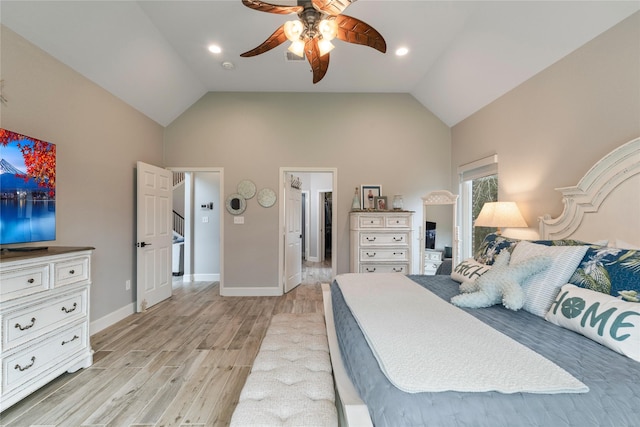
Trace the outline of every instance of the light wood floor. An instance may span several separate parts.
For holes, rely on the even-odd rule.
[[[332,280],[332,276],[331,259],[325,259],[324,261],[320,262],[303,261],[302,268],[302,284],[307,284],[330,283]]]
[[[0,414],[0,424],[4,426],[137,426],[228,426],[239,395],[272,316],[278,313],[323,312],[320,284],[301,285],[283,297],[220,297],[217,283],[196,282],[175,284],[172,298],[149,309],[146,313],[133,315],[91,337],[92,346],[95,352],[93,366],[72,374],[65,374]]]

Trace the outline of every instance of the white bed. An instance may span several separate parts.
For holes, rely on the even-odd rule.
[[[540,218],[540,239],[556,240],[569,238],[590,242],[606,239],[613,243],[617,241],[636,248],[640,246],[640,137],[621,146],[604,157],[591,168],[575,187],[559,188],[563,196],[564,211],[558,218],[552,218],[548,215]],[[340,352],[335,328],[330,285],[324,284],[323,295],[326,323],[337,394],[338,409],[341,419],[341,425],[356,426],[368,426],[373,425],[369,409],[363,401],[347,373]]]

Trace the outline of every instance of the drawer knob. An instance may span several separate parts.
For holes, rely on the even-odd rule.
[[[397,242],[399,242],[403,241],[403,237],[393,237],[393,240]]]
[[[64,345],[76,340],[77,339],[81,338],[80,337],[74,334],[73,338],[69,340],[65,341],[62,341],[61,345]]]
[[[60,309],[63,311],[68,314],[69,313],[73,312],[77,308],[77,304],[78,303],[74,302],[72,307],[69,309],[68,309],[64,306]]]
[[[73,275],[74,273],[75,275],[75,270],[73,269],[69,271],[69,274]]]
[[[402,272],[403,270],[403,268],[402,267],[398,268],[394,267],[393,270],[395,272]]]
[[[376,255],[375,251],[374,253],[371,253],[367,252],[366,255],[371,258],[375,257]]]
[[[366,240],[370,242],[374,242],[376,239],[376,237],[370,238],[372,237],[367,237]]]
[[[35,281],[35,279],[31,278],[26,281],[30,284],[33,284]]]
[[[34,365],[36,359],[35,356],[32,356],[31,361],[31,363],[23,367],[18,364],[15,365],[14,369],[21,371],[24,371],[30,368]]]
[[[16,323],[14,327],[17,328],[22,331],[26,330],[34,326],[36,321],[36,319],[34,316],[31,320],[31,324],[24,326],[20,325],[22,324]]]
[[[366,270],[367,272],[372,273],[376,271],[376,268],[371,268],[367,267]]]
[[[393,255],[404,255],[404,253],[402,252],[393,252]]]

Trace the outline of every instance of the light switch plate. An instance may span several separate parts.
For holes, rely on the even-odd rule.
[[[209,217],[207,216],[203,216],[202,218],[202,222],[204,223],[208,223],[209,221]]]

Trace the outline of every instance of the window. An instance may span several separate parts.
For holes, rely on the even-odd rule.
[[[473,224],[485,202],[498,201],[498,171],[497,154],[459,167],[458,171],[460,182],[460,223],[461,229],[460,244],[462,259],[471,258],[486,235],[496,230],[483,227],[474,229]]]

